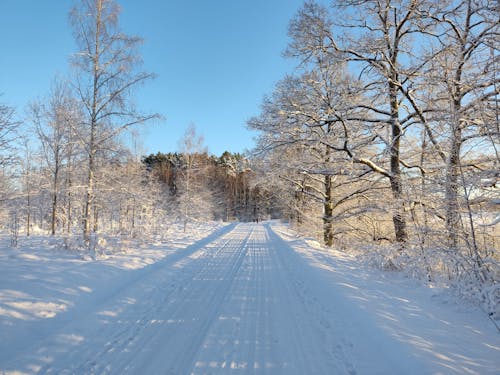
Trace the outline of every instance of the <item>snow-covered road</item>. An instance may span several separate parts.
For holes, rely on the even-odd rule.
[[[270,223],[234,225],[127,277],[127,282],[101,285],[98,297],[91,297],[58,316],[52,325],[30,321],[31,339],[22,341],[26,346],[2,344],[4,355],[0,354],[0,372],[55,374],[249,374],[494,374],[500,370],[500,341],[496,332],[486,332],[484,322],[475,327],[475,312],[460,313],[447,306],[422,304],[426,297],[400,297],[401,289],[373,275],[359,271],[353,262],[324,257],[322,253],[298,247],[278,235]],[[26,329],[20,321],[19,332],[26,334]],[[16,329],[9,327],[9,337],[13,338]]]

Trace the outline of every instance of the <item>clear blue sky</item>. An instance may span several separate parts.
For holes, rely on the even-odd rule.
[[[143,37],[145,41],[142,51],[145,70],[156,73],[157,79],[140,88],[136,95],[138,107],[143,110],[161,113],[167,119],[141,129],[143,144],[147,152],[175,150],[186,126],[193,122],[204,137],[210,152],[220,154],[225,150],[241,152],[253,146],[253,134],[246,130],[246,120],[257,114],[264,94],[271,92],[275,83],[293,69],[294,63],[283,58],[281,53],[286,48],[288,23],[302,4],[303,0],[121,0],[122,12],[120,23],[126,33]],[[67,13],[74,1],[56,0],[0,0],[0,36],[1,44],[0,73],[0,101],[14,106],[21,116],[28,102],[47,93],[52,79],[57,74],[66,74],[68,70],[68,57],[76,51]]]

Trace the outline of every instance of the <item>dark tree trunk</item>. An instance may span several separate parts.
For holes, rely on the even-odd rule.
[[[397,92],[398,88],[394,83],[390,82],[389,85],[389,91],[391,111],[391,120],[392,142],[390,148],[390,166],[391,174],[390,181],[391,189],[395,202],[394,212],[392,218],[394,226],[396,241],[400,243],[405,243],[408,239],[406,219],[405,220],[403,198],[402,183],[400,165],[400,142],[402,133],[399,118],[399,105]],[[397,77],[395,77],[394,82],[397,82]]]
[[[325,175],[325,191],[324,214],[323,218],[324,230],[324,241],[325,245],[329,247],[333,246],[334,238],[333,213],[334,206],[332,186],[332,177],[329,175]]]

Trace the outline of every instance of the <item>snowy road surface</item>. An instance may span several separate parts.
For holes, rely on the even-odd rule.
[[[408,287],[408,281],[391,282],[374,271],[359,270],[353,260],[332,257],[307,247],[301,242],[280,237],[271,223],[233,225],[183,250],[179,250],[148,267],[128,272],[119,282],[107,282],[89,289],[96,290],[50,317],[23,318],[6,313],[6,305],[0,305],[0,373],[84,374],[362,374],[500,374],[500,337],[480,313],[432,299],[429,289]],[[82,280],[66,278],[68,283],[85,290],[86,285],[76,285]],[[74,265],[73,270],[93,262]],[[6,292],[5,286],[0,285],[0,291]],[[12,294],[16,286],[9,286]]]

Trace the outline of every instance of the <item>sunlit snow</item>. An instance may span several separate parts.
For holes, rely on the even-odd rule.
[[[481,311],[457,301],[437,290],[425,287],[399,274],[370,270],[348,255],[325,249],[310,240],[298,237],[277,221],[261,223],[219,224],[190,229],[188,233],[173,230],[170,240],[153,246],[133,245],[125,251],[93,261],[83,260],[78,254],[66,252],[47,246],[22,246],[18,249],[3,249],[0,253],[0,371],[9,374],[51,373],[56,374],[224,374],[228,373],[291,374],[497,374],[500,367],[500,334]]]

